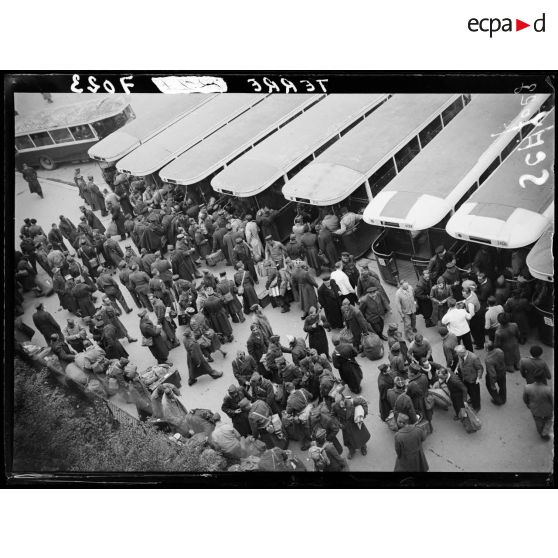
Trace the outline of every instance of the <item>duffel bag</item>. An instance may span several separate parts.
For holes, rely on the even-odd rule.
[[[442,408],[443,410],[447,410],[451,405],[451,401],[450,397],[446,394],[444,390],[440,388],[430,388],[427,393],[432,396],[433,400],[435,406]]]
[[[372,332],[367,332],[369,333],[363,334],[361,339],[363,351],[366,357],[370,360],[377,360],[383,358],[384,354],[384,347],[382,342],[380,338],[377,334]]]
[[[223,251],[220,249],[215,252],[211,254],[209,254],[206,258],[206,264],[211,267],[216,266],[219,262],[224,261],[225,257]]]
[[[54,290],[52,281],[50,277],[40,277],[38,274],[35,278],[35,282],[36,286],[40,288],[43,296],[49,296],[53,294]]]

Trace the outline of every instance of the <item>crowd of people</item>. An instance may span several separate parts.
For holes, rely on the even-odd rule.
[[[526,381],[524,400],[532,413],[540,436],[548,440],[553,409],[550,373],[539,345],[531,345],[529,358],[520,358],[519,346],[526,342],[530,327],[530,282],[520,280],[512,292],[504,272],[496,277],[479,254],[466,273],[457,268],[455,255],[440,245],[415,286],[403,279],[391,301],[378,274],[368,265],[359,265],[350,254],[339,249],[338,237],[358,223],[359,216],[343,208],[338,216],[330,207],[313,216],[300,204],[288,242],[281,243],[275,220],[278,212],[266,207],[254,211],[240,200],[225,197],[202,199],[180,186],[155,184],[120,173],[110,178],[110,190],[100,188],[76,168],[74,181],[83,202],[79,224],[62,215],[46,232],[36,219],[26,218],[20,230],[20,250],[15,254],[16,304],[20,315],[25,291],[41,296],[52,290],[71,317],[62,325],[38,302],[33,323],[64,368],[86,352],[84,370],[116,377],[120,392],[135,403],[141,420],[162,419],[165,414],[155,403],[164,396],[175,401],[177,386],[163,382],[152,392],[144,387],[138,372],[124,373],[130,357],[122,341],[141,343],[161,366],[187,368],[189,387],[205,375],[218,380],[224,372],[213,367],[216,352],[226,356],[226,345],[234,340],[234,326],[251,316],[250,332],[243,349],[237,351],[231,366],[236,383],[227,388],[221,409],[233,423],[218,425],[220,416],[205,409],[198,413],[218,440],[259,440],[283,467],[302,466],[286,454],[290,442],[298,441],[318,471],[344,471],[357,452],[366,455],[370,434],[364,421],[369,413],[368,402],[361,396],[363,372],[358,356],[379,361],[387,352],[388,362],[378,366],[379,415],[395,432],[396,471],[428,471],[421,443],[432,431],[436,397],[452,406],[456,421],[481,411],[481,378],[493,405],[506,405],[506,374],[519,371]],[[286,314],[295,304],[301,313],[302,327],[281,340],[264,309],[269,303]],[[417,331],[417,314],[442,342],[445,363],[434,362],[431,341]],[[135,305],[139,323],[133,337],[118,317],[132,312],[124,293]],[[185,350],[185,361],[170,363],[169,352],[182,344]],[[391,311],[399,315],[400,323],[384,321]],[[179,405],[169,405],[175,413],[191,414]],[[209,268],[223,262],[226,269],[216,274]],[[37,265],[52,279],[41,282]],[[111,217],[107,228],[99,217]]]

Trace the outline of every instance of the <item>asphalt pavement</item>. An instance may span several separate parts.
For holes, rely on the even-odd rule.
[[[452,420],[453,412],[436,409],[433,420],[434,431],[423,444],[431,472],[550,472],[552,468],[552,442],[545,442],[538,436],[531,414],[522,401],[524,382],[517,371],[508,375],[508,403],[500,408],[492,404],[483,379],[481,387],[482,409],[479,415],[483,423],[482,430],[468,435],[461,424]],[[63,166],[53,171],[38,171],[44,194],[44,200],[29,192],[27,185],[18,172],[15,177],[15,228],[16,250],[19,245],[19,229],[25,217],[36,218],[46,232],[62,213],[77,224],[80,214],[78,207],[83,203],[75,187],[50,179],[63,180],[73,177],[73,167]],[[227,353],[226,359],[217,353],[213,367],[223,371],[224,376],[214,381],[210,376],[201,377],[191,388],[187,384],[186,351],[182,345],[172,350],[169,358],[180,371],[183,382],[180,399],[187,408],[207,408],[218,412],[230,384],[235,383],[231,363],[238,349],[245,349],[251,321],[249,317],[243,324],[233,324],[234,341],[222,347]],[[365,422],[371,433],[367,456],[358,455],[349,463],[352,471],[392,471],[395,463],[393,434],[379,418],[377,380],[379,364],[387,361],[387,342],[386,355],[382,360],[372,362],[365,358],[358,357],[364,376],[362,396],[369,402],[369,414]],[[300,309],[293,303],[291,313],[283,314],[269,306],[264,310],[282,343],[286,344],[285,335],[304,336]],[[130,344],[122,340],[132,362],[143,368],[156,363],[151,353],[138,342]],[[444,363],[441,341],[435,328],[425,328],[423,319],[419,316],[417,328],[432,344],[434,362]],[[140,339],[137,310],[126,289],[121,287],[129,306],[135,311],[120,318],[133,337]],[[63,327],[70,313],[60,308],[57,295],[43,298],[45,307]],[[37,298],[28,293],[25,299],[23,321],[33,327],[32,316]],[[80,166],[83,175],[92,174],[100,187],[104,186],[100,170],[93,163]],[[311,467],[306,452],[300,452],[300,442],[291,442],[291,448]],[[553,349],[544,346],[544,357],[553,371]],[[135,407],[125,404],[118,396],[113,401],[135,416]],[[531,342],[539,342],[533,339],[521,348],[521,356],[526,356]],[[32,341],[44,346],[44,338],[37,333]],[[386,324],[392,321],[399,322],[399,318],[393,314],[386,316]],[[384,284],[389,296],[393,299],[395,288]],[[219,266],[211,269],[216,275],[223,267]],[[177,334],[181,340],[183,327],[179,326]],[[369,260],[369,265],[377,270],[376,262]],[[227,267],[227,275],[232,278],[232,269]],[[483,359],[484,351],[475,351]],[[221,412],[224,422],[229,418]],[[120,244],[124,246],[131,241],[125,241]],[[409,277],[413,285],[416,278]],[[258,287],[263,290],[263,280]],[[101,218],[107,224],[109,218]]]

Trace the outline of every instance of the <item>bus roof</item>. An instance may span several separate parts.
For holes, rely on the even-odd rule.
[[[216,191],[224,191],[240,197],[253,196],[265,190],[294,166],[302,161],[347,126],[386,99],[386,94],[331,94],[297,118],[234,162],[210,181],[212,186]]]
[[[213,98],[212,94],[187,94],[183,95],[153,95],[152,104],[149,113],[139,116],[97,143],[87,152],[91,158],[99,161],[114,162],[125,156],[141,144],[162,131],[174,122],[197,108],[202,104]]]
[[[283,186],[283,193],[286,198],[292,200],[302,199],[317,205],[331,205],[341,202],[355,190],[372,174],[418,133],[422,127],[428,123],[459,95],[441,94],[396,94],[390,99],[389,103],[385,103],[309,164]]]
[[[99,100],[89,100],[82,103],[61,106],[15,117],[15,135],[20,135],[33,133],[71,126],[83,125],[116,115],[123,111],[129,103],[123,96],[117,95],[112,95]]]
[[[370,224],[400,227],[413,230],[423,230],[434,226],[450,213],[456,204],[474,184],[482,173],[516,134],[518,124],[529,119],[549,95],[536,95],[526,106],[522,106],[522,96],[514,94],[474,94],[469,104],[369,203],[364,213],[364,220]]]
[[[508,248],[518,248],[532,244],[539,238],[552,218],[554,210],[554,178],[555,112],[553,109],[542,121],[516,148],[512,153],[452,216],[446,227],[448,233],[455,238],[476,241]],[[541,176],[544,172],[548,180],[539,185],[527,179],[522,185],[519,180],[522,175]],[[528,151],[529,137],[539,133],[544,130],[539,137],[544,143]],[[535,165],[526,162],[537,160],[536,153],[540,151],[545,154],[545,160]],[[530,158],[526,159],[527,153],[531,153]]]
[[[187,185],[199,182],[240,154],[254,143],[294,116],[306,107],[318,101],[324,95],[294,94],[272,94],[250,110],[216,132],[202,142],[196,145],[161,170],[159,174],[164,181],[171,181],[178,184]]]
[[[136,176],[145,176],[156,172],[193,146],[242,113],[265,98],[266,94],[226,93],[216,95],[209,101],[199,107],[138,147],[117,163],[117,169],[122,172],[126,172]]]
[[[552,248],[553,244],[554,224],[552,223],[546,230],[527,255],[526,262],[532,276],[539,279],[551,282],[553,281],[554,262]]]

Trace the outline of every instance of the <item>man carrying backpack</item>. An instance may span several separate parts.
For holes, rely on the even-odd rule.
[[[309,450],[308,454],[314,464],[315,471],[322,472],[340,472],[349,470],[347,462],[339,453],[335,447],[331,442],[326,441],[326,430],[319,428],[315,434],[315,440]]]

